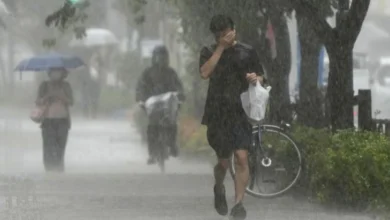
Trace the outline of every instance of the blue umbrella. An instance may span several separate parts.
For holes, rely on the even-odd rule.
[[[34,57],[24,60],[19,63],[15,69],[15,71],[33,71],[38,72],[43,71],[47,71],[51,69],[63,68],[68,69],[72,69],[80,67],[84,65],[84,63],[81,58],[74,56],[63,55],[58,53],[51,53],[47,54]]]

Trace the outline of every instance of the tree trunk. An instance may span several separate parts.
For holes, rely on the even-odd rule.
[[[353,49],[349,47],[344,47],[340,45],[346,45],[336,41],[333,45],[327,47],[329,58],[329,71],[328,88],[327,92],[330,106],[330,118],[333,131],[352,128],[354,127],[353,114],[353,97],[354,93],[353,88]]]
[[[270,9],[270,18],[273,25],[276,40],[277,56],[272,62],[271,69],[267,71],[269,80],[271,84],[272,88],[270,96],[270,104],[269,117],[271,123],[279,123],[282,121],[292,122],[292,114],[290,110],[291,100],[290,102],[289,81],[289,75],[291,68],[291,49],[289,32],[285,15],[281,12],[276,11],[274,14]],[[271,56],[269,53],[267,56]]]
[[[371,0],[354,0],[350,5],[348,0],[339,1],[340,10],[337,15],[337,23],[336,28],[332,28],[316,7],[304,0],[290,0],[297,13],[302,13],[312,24],[313,29],[317,32],[317,36],[323,41],[327,49],[330,61],[329,68],[329,75],[327,92],[327,96],[329,104],[330,114],[330,120],[333,132],[340,129],[354,128],[353,116],[353,47],[360,32],[370,4]]]
[[[310,23],[306,17],[300,16],[297,13],[297,21],[301,54],[300,78],[299,91],[299,99],[297,113],[299,122],[304,125],[317,128],[324,126],[324,114],[321,101],[321,93],[318,87],[318,76],[319,56],[321,49],[321,43]]]

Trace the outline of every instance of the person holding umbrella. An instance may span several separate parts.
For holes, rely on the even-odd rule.
[[[73,69],[84,66],[84,62],[78,57],[62,55],[57,53],[50,53],[23,60],[14,70],[23,71],[48,72],[49,79],[41,83],[39,87],[36,102],[37,109],[39,109],[38,114],[33,114],[30,116],[35,122],[40,123],[42,132],[43,144],[43,159],[45,170],[49,172],[65,172],[64,160],[65,150],[67,142],[69,129],[71,128],[70,108],[73,104],[73,93],[71,85],[65,80],[68,75],[68,69]]]
[[[43,143],[43,154],[44,166],[46,171],[51,171],[64,172],[64,159],[66,144],[67,144],[68,134],[71,124],[69,107],[73,105],[73,94],[72,89],[69,83],[64,80],[68,74],[67,69],[50,69],[48,72],[49,80],[42,82],[39,87],[37,101],[36,99],[36,104],[42,106],[46,106],[45,117],[41,124]]]

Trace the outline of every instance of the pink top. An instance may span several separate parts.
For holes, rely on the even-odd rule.
[[[64,81],[56,82],[46,81],[40,84],[38,97],[36,101],[37,105],[46,105],[47,107],[46,114],[45,118],[53,118],[57,119],[62,118],[70,118],[69,108],[73,103],[73,98],[71,86],[68,82]]]

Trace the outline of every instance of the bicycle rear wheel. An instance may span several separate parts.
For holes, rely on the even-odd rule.
[[[157,140],[155,143],[155,147],[153,148],[153,152],[156,163],[160,169],[161,173],[165,173],[166,167],[165,161],[168,159],[168,151],[167,153],[168,147],[167,148],[168,141],[168,137],[165,130],[161,129],[157,132]]]
[[[165,173],[165,158],[161,156],[158,156],[157,161],[157,163],[160,169],[161,173]]]
[[[302,167],[302,158],[301,153],[295,141],[279,127],[270,125],[262,125],[259,129],[259,135],[256,135],[253,145],[248,152],[248,158],[250,177],[249,183],[246,190],[247,193],[255,197],[262,198],[271,198],[279,196],[285,193],[295,185],[301,175]],[[235,157],[233,153],[231,159],[230,170],[233,176],[235,175]]]

